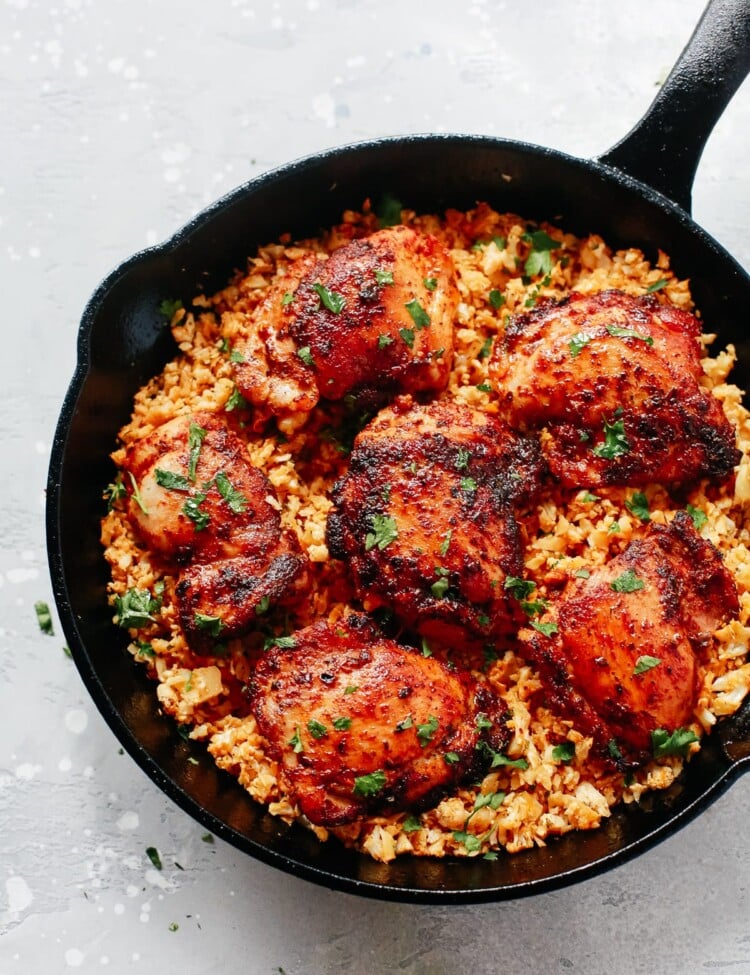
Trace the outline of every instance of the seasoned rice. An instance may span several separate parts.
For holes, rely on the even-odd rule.
[[[278,764],[268,756],[243,690],[266,637],[294,630],[321,618],[337,620],[355,604],[344,564],[329,559],[324,537],[332,484],[346,471],[348,440],[341,432],[344,406],[321,403],[307,420],[269,424],[259,411],[243,427],[249,460],[266,474],[276,493],[283,526],[294,530],[312,565],[309,597],[286,618],[272,611],[255,634],[232,641],[218,657],[199,656],[189,649],[177,619],[174,569],[140,543],[121,504],[115,501],[102,523],[102,540],[111,570],[110,601],[132,589],[147,590],[162,603],[157,622],[131,632],[130,652],[154,679],[160,706],[194,739],[204,743],[216,764],[234,775],[251,796],[289,824],[302,817],[280,782]],[[490,771],[479,785],[462,787],[419,816],[404,813],[368,817],[349,826],[328,830],[305,823],[322,841],[331,835],[385,863],[402,854],[476,856],[503,849],[512,854],[572,830],[597,828],[615,804],[638,802],[646,790],[667,788],[682,771],[683,758],[656,759],[626,778],[592,755],[592,740],[577,731],[573,722],[539,705],[540,676],[509,644],[487,648],[484,660],[475,662],[510,712],[508,757],[519,763]],[[541,298],[560,299],[572,291],[591,293],[613,288],[638,296],[650,291],[681,309],[693,310],[689,282],[674,277],[666,253],[651,264],[637,248],[613,252],[598,235],[577,238],[548,223],[537,226],[563,243],[549,274],[529,280],[523,273],[529,226],[523,219],[482,205],[467,213],[448,211],[443,218],[403,211],[403,223],[442,239],[456,266],[460,296],[455,333],[455,361],[448,388],[440,396],[493,414],[498,411],[487,373],[489,341],[501,332],[509,315],[526,310]],[[310,251],[326,252],[378,228],[367,202],[362,213],[346,212],[341,223],[319,239],[264,245],[221,293],[195,298],[190,309],[177,309],[170,324],[179,352],[136,396],[131,421],[122,429],[113,460],[121,465],[127,447],[173,417],[202,410],[225,411],[233,391],[231,348],[247,333],[250,318],[275,276]],[[703,385],[718,398],[734,427],[743,457],[734,480],[721,487],[702,482],[678,499],[657,483],[644,488],[652,522],[665,525],[686,502],[702,535],[718,548],[735,580],[740,600],[740,616],[717,631],[706,658],[700,660],[700,691],[690,728],[700,737],[721,717],[735,713],[750,687],[750,664],[747,660],[750,607],[750,524],[746,503],[750,498],[750,416],[743,406],[741,390],[726,381],[736,357],[731,346],[704,360]],[[577,571],[602,564],[621,552],[644,526],[626,505],[633,490],[612,486],[591,491],[548,490],[526,519],[525,566],[540,595]],[[576,750],[571,762],[555,758],[555,746],[568,741]],[[487,300],[492,291],[505,300]],[[705,349],[715,337],[703,336]]]

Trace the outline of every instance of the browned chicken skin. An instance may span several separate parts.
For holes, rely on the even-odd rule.
[[[256,609],[280,602],[305,583],[306,560],[293,533],[281,530],[279,514],[270,502],[274,492],[266,477],[248,461],[244,443],[215,414],[203,413],[171,420],[128,449],[123,466],[129,477],[128,515],[148,547],[183,567],[177,589],[180,621],[191,644],[197,648],[208,646],[217,638],[226,639],[246,632],[257,619]]]
[[[546,427],[552,439],[543,445],[552,473],[566,486],[687,482],[705,476],[722,478],[739,462],[734,432],[717,399],[699,385],[701,371],[700,323],[692,314],[659,302],[654,296],[634,297],[613,290],[591,295],[573,294],[558,304],[548,303],[510,320],[503,339],[496,343],[489,370],[499,390],[503,412],[512,426],[526,429]]]
[[[649,752],[652,732],[662,728],[670,733],[692,721],[697,692],[697,654],[720,625],[739,610],[735,585],[715,548],[697,534],[688,515],[680,511],[667,528],[656,525],[606,565],[592,570],[589,578],[571,581],[540,627],[557,626],[550,634],[529,629],[520,632],[522,651],[540,667],[550,704],[572,715],[605,748],[611,740],[628,760],[643,760]]]
[[[437,239],[398,225],[343,245],[326,260],[309,255],[297,262],[270,292],[256,313],[247,340],[237,348],[244,360],[234,365],[237,387],[248,400],[278,415],[309,412],[320,398],[339,400],[349,393],[371,406],[396,392],[439,390],[446,386],[453,359],[453,320],[458,302],[455,272],[450,257]]]
[[[363,617],[354,616],[332,625],[322,620],[294,634],[294,647],[272,648],[258,663],[250,684],[252,708],[271,755],[281,763],[290,792],[311,823],[328,827],[346,824],[373,811],[425,807],[463,778],[482,757],[478,748],[481,740],[500,751],[508,739],[504,716],[494,695],[468,674],[450,670],[434,657],[427,658],[384,637]]]
[[[521,437],[494,417],[452,402],[416,406],[405,396],[377,416],[356,438],[348,472],[333,490],[335,508],[328,518],[327,541],[332,556],[347,560],[358,592],[369,610],[385,604],[404,622],[425,636],[448,643],[472,636],[486,638],[515,630],[520,621],[518,604],[503,585],[508,575],[522,575],[523,565],[519,528],[514,513],[514,505],[529,498],[538,488],[541,464],[537,443]]]

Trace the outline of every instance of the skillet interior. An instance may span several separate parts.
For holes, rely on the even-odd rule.
[[[750,382],[750,338],[745,325],[750,302],[750,279],[722,248],[691,221],[687,214],[647,187],[607,167],[531,146],[471,136],[416,136],[344,148],[294,163],[240,188],[204,212],[166,244],[131,258],[100,286],[84,313],[79,340],[79,366],[64,405],[55,440],[49,477],[47,518],[50,564],[60,616],[77,664],[96,704],[127,750],[165,792],[212,831],[263,861],[326,885],[381,898],[444,903],[504,899],[560,886],[616,863],[676,829],[723,789],[750,756],[750,707],[714,733],[681,779],[666,793],[652,794],[637,808],[619,809],[599,831],[569,835],[547,847],[493,861],[400,859],[386,867],[331,843],[322,845],[300,827],[288,828],[252,801],[231,777],[219,771],[196,744],[183,742],[170,719],[160,715],[153,686],[124,650],[128,636],[112,624],[105,594],[107,571],[99,543],[102,487],[113,477],[108,457],[120,427],[129,418],[134,392],[174,354],[174,345],[157,307],[164,298],[183,298],[218,289],[255,248],[287,231],[294,237],[311,236],[369,196],[375,203],[385,192],[397,196],[405,206],[424,212],[468,208],[483,199],[499,210],[552,221],[574,233],[598,232],[612,246],[636,245],[655,258],[657,246],[668,252],[678,275],[690,277],[694,298],[711,330],[719,333],[718,347],[734,341],[740,358],[733,380],[745,388]],[[200,759],[197,765],[186,762],[191,753]]]

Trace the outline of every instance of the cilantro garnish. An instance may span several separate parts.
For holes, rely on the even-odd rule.
[[[405,328],[399,329],[399,334],[405,343],[411,348],[413,347],[415,337],[415,333],[413,329]]]
[[[336,292],[331,291],[319,282],[313,283],[313,290],[315,291],[324,307],[333,313],[338,314],[342,311],[346,304],[346,300],[344,296]]]
[[[405,304],[406,309],[412,319],[417,330],[425,329],[430,326],[431,321],[429,316],[418,300],[415,298]]]
[[[571,339],[568,344],[571,357],[576,357],[592,340],[594,336],[584,332],[577,332]]]
[[[459,447],[454,465],[455,469],[459,471],[466,469],[471,458],[471,453],[467,448]]]
[[[233,513],[239,514],[244,512],[248,503],[247,498],[240,492],[235,489],[228,478],[225,473],[220,471],[215,476],[214,482],[220,495],[227,504]]]
[[[497,289],[492,289],[489,293],[488,298],[489,302],[493,309],[498,310],[502,307],[506,300],[504,295]]]
[[[374,268],[374,274],[377,284],[382,285],[390,285],[394,283],[393,272],[389,270],[379,269],[381,268]]]
[[[310,346],[305,346],[298,349],[296,353],[300,360],[307,366],[312,367],[315,365],[314,359],[311,352]]]
[[[373,797],[378,795],[383,789],[386,783],[386,778],[385,774],[381,769],[368,774],[354,778],[353,794],[363,797]]]
[[[280,636],[267,638],[264,642],[263,649],[266,650],[275,647],[286,649],[290,649],[297,646],[297,642],[294,636]]]
[[[386,334],[381,334],[378,338],[378,349],[382,349],[393,343],[394,339],[390,336]]]
[[[668,280],[664,278],[661,278],[647,287],[647,293],[653,293],[662,289],[667,286]]]
[[[283,294],[281,301],[282,306],[288,306],[294,299],[295,295],[291,292],[288,291]]]
[[[631,338],[645,342],[649,346],[653,346],[654,342],[653,338],[649,335],[645,335],[633,329],[615,325],[607,325],[607,331],[612,337]]]
[[[631,593],[645,589],[645,582],[637,575],[633,569],[628,569],[610,583],[611,590],[620,593]]]
[[[144,505],[138,484],[134,476],[131,472],[127,472],[131,482],[132,490],[132,497],[144,515],[148,516],[148,512]]]
[[[340,731],[344,731],[348,730],[352,723],[352,719],[348,717],[338,717],[333,720],[333,726],[335,730]]]
[[[447,576],[443,576],[433,583],[430,587],[433,596],[438,599],[442,599],[447,591],[450,584]]]
[[[183,309],[183,304],[181,300],[177,299],[165,299],[159,304],[158,308],[159,312],[165,317],[169,324],[177,311]]]
[[[163,469],[155,469],[155,480],[158,485],[168,490],[173,490],[183,492],[188,492],[191,490],[190,483],[184,475],[179,474]]]
[[[450,528],[445,534],[442,542],[439,548],[439,552],[441,557],[445,557],[449,548],[451,542],[452,536],[452,531]]]
[[[650,516],[649,503],[646,495],[642,492],[635,492],[632,496],[625,501],[625,506],[634,516],[638,517],[641,521],[646,522],[650,521]]]
[[[378,218],[378,225],[380,229],[400,224],[401,220],[402,203],[397,198],[390,194],[385,194],[381,199],[378,209],[376,211]]]
[[[655,758],[673,755],[686,756],[690,745],[700,740],[691,729],[681,728],[671,733],[664,729],[656,729],[651,734],[652,751]]]
[[[632,675],[637,676],[646,672],[656,667],[661,663],[661,659],[657,657],[646,655],[640,655],[637,660]]]
[[[412,814],[408,814],[402,825],[402,830],[407,833],[411,832],[415,832],[421,829],[422,825],[420,819]]]
[[[193,619],[194,625],[199,629],[205,632],[213,638],[217,638],[225,628],[225,624],[221,617],[208,615],[196,611]]]
[[[610,424],[605,419],[603,425],[604,441],[593,447],[594,455],[604,459],[613,459],[628,453],[630,449],[630,444],[625,435],[624,422],[621,417]]]
[[[112,511],[117,501],[127,497],[127,490],[122,479],[122,471],[118,471],[115,480],[108,485],[103,492],[103,498],[107,500],[107,507],[108,513]]]
[[[205,529],[210,522],[210,515],[206,512],[201,510],[200,506],[206,498],[206,493],[198,493],[192,497],[187,499],[184,504],[182,510],[187,517],[194,522],[196,531],[201,531]]]
[[[304,746],[301,737],[299,727],[296,727],[294,733],[288,741],[287,744],[292,747],[294,754],[301,754],[304,750]]]
[[[115,608],[118,625],[124,628],[139,628],[145,626],[150,622],[155,622],[154,613],[158,612],[161,607],[161,600],[153,597],[150,591],[131,588],[122,597],[118,596],[115,599]]]
[[[697,532],[701,530],[701,529],[706,523],[708,519],[706,514],[700,509],[688,503],[686,506],[686,512],[690,517]]]
[[[531,620],[530,625],[539,632],[548,637],[558,632],[558,627],[556,623],[552,621],[545,623]]]
[[[393,517],[377,514],[372,516],[372,532],[367,533],[365,540],[365,551],[369,551],[376,546],[381,552],[398,537],[398,527]]]
[[[553,748],[552,755],[554,761],[565,763],[571,761],[575,756],[575,746],[573,742],[567,741],[557,745]]]
[[[328,736],[328,730],[326,726],[320,722],[314,719],[310,719],[307,724],[307,728],[311,735],[315,740]]]
[[[438,282],[437,278],[433,277],[428,277],[423,279],[423,283],[426,289],[431,292],[435,290],[438,286]]]
[[[432,739],[439,726],[438,720],[435,716],[430,715],[425,723],[417,725],[417,736],[423,748],[427,746]]]
[[[536,589],[536,584],[532,581],[510,575],[505,578],[504,588],[510,592],[515,598],[521,600],[526,598]]]
[[[524,266],[524,274],[530,277],[540,274],[549,275],[552,270],[552,264],[551,251],[562,246],[562,242],[551,238],[544,230],[540,230],[524,234],[521,238],[532,246]]]
[[[207,430],[192,422],[189,427],[188,443],[189,449],[188,476],[191,483],[195,483],[196,477],[196,470],[203,442],[207,434]]]

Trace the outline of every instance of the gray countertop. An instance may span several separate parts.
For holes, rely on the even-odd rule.
[[[577,0],[542,3],[434,0],[430,5],[398,0],[222,0],[162,5],[151,0],[5,0],[0,7],[0,80],[3,144],[0,180],[0,244],[6,348],[0,416],[3,525],[0,551],[0,973],[117,972],[211,973],[238,970],[264,975],[322,973],[634,973],[750,972],[750,848],[746,836],[750,782],[741,779],[697,820],[640,858],[569,889],[497,905],[448,907],[389,904],[329,891],[275,871],[216,840],[164,797],[124,753],[87,696],[54,615],[55,636],[39,633],[33,603],[52,600],[46,564],[43,518],[46,469],[55,422],[75,361],[78,318],[99,279],[129,254],[162,239],[223,192],[277,164],[322,148],[384,134],[455,131],[503,135],[590,157],[614,143],[640,117],[699,18],[702,0],[633,0],[625,5]],[[745,84],[719,123],[701,163],[695,189],[694,216],[750,269],[750,87]],[[158,848],[165,868],[157,872],[144,854],[149,846]]]

